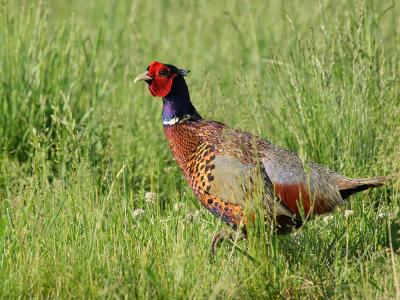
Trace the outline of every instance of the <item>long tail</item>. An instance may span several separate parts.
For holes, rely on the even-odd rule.
[[[366,190],[366,189],[378,187],[384,185],[385,181],[392,177],[388,176],[382,176],[380,177],[370,178],[348,179],[339,182],[339,191],[343,199],[345,199],[355,193]]]

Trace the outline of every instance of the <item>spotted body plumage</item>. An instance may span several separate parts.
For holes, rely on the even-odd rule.
[[[243,215],[241,206],[237,205],[231,204],[211,194],[211,182],[214,180],[213,171],[215,167],[214,161],[216,157],[216,153],[221,153],[221,149],[215,146],[207,137],[213,135],[212,126],[210,129],[210,124],[199,122],[188,122],[181,124],[177,124],[164,127],[164,132],[169,144],[169,146],[179,166],[183,172],[189,184],[202,205],[219,218],[235,229],[239,225]]]

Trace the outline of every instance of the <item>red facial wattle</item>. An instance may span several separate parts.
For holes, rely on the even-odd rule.
[[[160,97],[166,97],[171,91],[174,79],[176,74],[172,73],[168,67],[161,63],[155,61],[150,64],[148,71],[148,75],[153,78],[149,85],[149,89],[152,95]],[[161,76],[159,72],[163,70],[168,72],[166,76]]]
[[[159,76],[154,77],[154,78],[149,86],[150,93],[154,96],[163,97],[167,96],[170,92],[172,87],[174,76],[175,78],[176,74],[174,74],[170,77],[157,77]]]

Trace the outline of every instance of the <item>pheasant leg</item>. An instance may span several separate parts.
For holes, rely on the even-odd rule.
[[[211,256],[214,257],[220,244],[225,240],[228,240],[232,241],[244,239],[246,238],[244,234],[242,233],[238,233],[234,231],[225,229],[223,229],[215,235],[214,236],[211,245]]]

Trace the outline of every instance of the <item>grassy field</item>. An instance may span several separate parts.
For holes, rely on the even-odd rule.
[[[191,75],[187,78],[193,101],[203,116],[258,134],[275,143],[296,150],[306,159],[312,159],[348,176],[363,177],[400,173],[400,5],[395,0],[251,1],[128,1],[8,1],[0,0],[0,298],[72,298],[239,299],[311,299],[338,298],[391,299],[400,298],[400,182],[393,181],[385,187],[357,195],[344,207],[329,217],[318,217],[292,235],[276,237],[268,235],[239,242],[238,246],[249,254],[253,259],[228,243],[222,245],[214,261],[209,259],[209,246],[213,235],[225,226],[200,207],[172,158],[162,133],[160,100],[151,97],[144,85],[133,86],[133,77],[144,71],[150,61],[156,60],[191,69]],[[354,214],[344,214],[344,209],[352,210]]]

